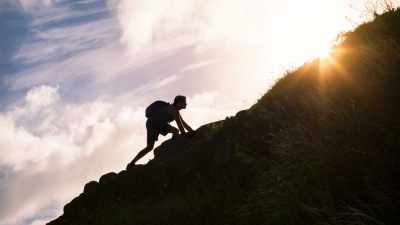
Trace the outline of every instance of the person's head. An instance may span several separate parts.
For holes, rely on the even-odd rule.
[[[176,96],[172,105],[173,105],[177,108],[179,109],[177,110],[184,109],[185,109],[187,104],[186,101],[186,97],[184,96],[179,95],[177,96]]]

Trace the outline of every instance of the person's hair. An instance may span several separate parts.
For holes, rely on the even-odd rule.
[[[185,102],[186,101],[186,97],[184,96],[183,96],[180,95],[176,96],[174,100],[173,105],[176,106],[178,102]]]

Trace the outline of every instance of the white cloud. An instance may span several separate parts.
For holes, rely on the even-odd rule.
[[[35,220],[29,225],[44,225],[48,223],[50,221],[44,220]]]
[[[108,19],[82,24],[83,25],[68,26],[61,28],[55,28],[43,31],[44,30],[33,30],[34,34],[32,38],[33,41],[22,44],[15,53],[13,59],[20,63],[29,64],[42,62],[49,62],[53,63],[69,54],[73,54],[85,50],[92,50],[94,46],[106,45],[115,38],[116,39],[118,37],[119,29],[117,25],[113,19]]]
[[[218,62],[220,60],[214,59],[209,59],[211,60],[207,60],[199,62],[196,63],[188,66],[182,69],[181,71],[189,71],[199,69],[199,68],[214,64]]]
[[[114,18],[71,26],[46,30],[34,28],[33,41],[20,45],[14,56],[17,63],[25,65],[35,65],[28,69],[4,78],[4,86],[9,85],[12,90],[18,90],[36,85],[44,84],[51,85],[68,83],[73,84],[79,80],[84,80],[93,85],[106,82],[122,74],[127,73],[168,55],[173,51],[183,46],[195,44],[197,53],[200,45],[202,49],[216,46],[210,43],[219,42],[223,47],[224,43],[238,42],[247,43],[247,34],[253,35],[255,30],[260,33],[260,37],[265,37],[266,33],[263,26],[265,14],[271,10],[265,10],[266,1],[250,3],[241,2],[233,3],[224,0],[191,2],[182,0],[164,1],[147,1],[109,0],[110,9],[116,9],[119,26]],[[44,13],[36,18],[34,24],[39,24],[47,21],[62,20],[56,16],[63,18],[76,17],[85,12],[75,12],[64,6],[60,8],[53,7],[49,17]],[[193,70],[216,62],[211,59],[187,66],[185,70]],[[127,46],[129,51],[125,52],[125,46],[118,43],[119,38]],[[145,87],[140,87],[143,91],[153,86],[149,84]],[[100,8],[89,12],[94,13],[98,10],[105,10]],[[129,79],[134,79],[134,75]]]
[[[10,118],[0,114],[0,119],[1,131],[0,136],[1,143],[0,141],[1,152],[0,165],[13,165],[11,166],[19,165],[23,162],[35,159],[39,157],[45,153],[43,148],[37,149],[37,151],[33,151],[32,148],[36,148],[33,146],[39,146],[40,143],[39,138],[35,137],[27,132],[23,127],[15,127],[14,123]]]
[[[135,53],[145,50],[156,51],[160,49],[169,49],[190,44],[190,42],[186,41],[186,35],[178,35],[179,32],[188,32],[182,28],[190,28],[187,26],[183,25],[185,22],[185,18],[178,18],[185,13],[192,3],[185,1],[163,1],[159,0],[153,1],[146,1],[142,0],[134,1],[127,1],[123,0],[118,2],[118,17],[123,31],[121,39],[122,42],[127,43],[130,50]]]
[[[157,83],[153,86],[152,85],[151,89],[158,89],[165,86],[170,84],[182,78],[184,76],[175,74],[170,76],[166,78],[165,78]]]
[[[218,94],[219,93],[215,90],[210,92],[205,92],[201,94],[197,94],[192,97],[187,99],[187,102],[191,102],[193,108],[194,107],[201,107],[208,106],[217,98]]]
[[[157,55],[147,52],[141,52],[134,55],[127,54],[123,46],[118,41],[120,33],[119,26],[114,18],[85,23],[80,25],[68,26],[46,30],[40,29],[33,29],[32,41],[21,44],[19,48],[14,52],[13,60],[20,65],[29,65],[29,69],[26,69],[16,74],[5,76],[3,79],[3,86],[10,86],[10,90],[17,90],[45,83],[49,85],[73,83],[79,80],[90,80],[91,85],[106,82],[115,77],[128,71],[132,71],[139,67],[143,66],[171,54],[168,52],[164,52]]]
[[[60,99],[58,92],[59,84],[55,87],[51,87],[43,85],[39,87],[36,87],[28,92],[25,99],[26,101],[29,105],[32,111],[36,112],[38,110],[42,107],[45,106],[49,105]]]
[[[108,11],[107,7],[103,6],[97,6],[88,10],[76,10],[69,4],[56,5],[50,4],[49,7],[33,13],[32,20],[28,25],[30,33],[30,37],[20,44],[13,54],[12,60],[22,68],[21,72],[14,74],[6,74],[3,78],[2,87],[9,86],[11,90],[18,90],[42,84],[52,85],[67,82],[73,83],[80,79],[91,80],[96,80],[101,77],[101,80],[106,80],[129,68],[135,67],[142,58],[136,57],[132,61],[132,57],[126,57],[123,46],[118,43],[120,33],[120,29],[117,21],[106,14],[99,20],[94,21],[81,19],[79,25],[70,25],[66,20],[81,18],[89,15]],[[58,22],[66,23],[64,26],[53,26]],[[85,1],[78,4],[86,4],[94,1]],[[31,4],[42,4],[41,1],[37,1]],[[53,25],[47,26],[50,21]],[[125,63],[129,60],[132,63]]]
[[[57,208],[62,207],[82,190],[84,184],[89,181],[98,179],[100,175],[118,168],[122,169],[127,162],[125,157],[115,158],[114,154],[118,155],[129,152],[133,144],[130,140],[137,140],[137,138],[127,138],[135,133],[135,129],[125,133],[117,133],[117,128],[110,116],[109,109],[113,106],[102,102],[95,102],[77,106],[66,106],[64,110],[58,110],[62,115],[57,115],[51,120],[44,122],[54,127],[54,132],[46,132],[39,136],[34,135],[23,127],[16,127],[16,121],[26,115],[13,111],[6,114],[0,113],[0,155],[0,168],[11,168],[3,172],[6,174],[0,185],[0,197],[2,201],[0,205],[0,224],[16,223],[24,218],[34,217],[37,210],[57,201]],[[39,96],[48,93],[45,87],[30,91],[28,96]],[[39,114],[48,106],[50,101],[40,103]],[[119,149],[119,153],[112,151],[114,147]],[[30,120],[31,118],[22,118],[24,120]],[[53,92],[51,96],[58,95]],[[52,214],[50,218],[56,216]]]
[[[195,1],[175,0],[167,1],[159,0],[151,1],[139,0],[135,1],[125,0],[109,0],[109,4],[116,8],[122,31],[121,41],[127,44],[130,50],[135,53],[142,51],[157,51],[176,48],[183,46],[201,42],[205,43],[223,39],[229,42],[236,42],[248,44],[253,44],[263,42],[267,34],[265,24],[268,19],[264,16],[270,13],[274,13],[270,1],[233,1],[224,0],[204,1]]]
[[[280,1],[268,0],[243,1],[237,0],[206,0],[196,1],[174,0],[167,1],[161,0],[148,1],[142,0],[108,0],[111,9],[115,9],[122,33],[120,41],[126,44],[131,53],[148,52],[155,54],[189,45],[197,46],[194,52],[197,56],[208,52],[208,48],[215,49],[213,43],[218,43],[219,48],[224,47],[228,49],[233,49],[241,45],[258,48],[260,52],[265,52],[274,57],[275,62],[269,64],[269,69],[280,74],[293,65],[298,67],[306,61],[318,56],[320,49],[326,49],[338,31],[345,29],[343,25],[344,19],[343,12],[349,13],[348,3],[359,5],[362,0],[342,1],[326,1],[308,0],[300,1],[284,0]]]
[[[121,55],[117,46],[108,46],[77,54],[73,57],[67,58],[63,60],[55,62],[47,62],[21,72],[14,75],[5,77],[3,83],[6,85],[10,85],[10,90],[18,90],[36,85],[45,84],[53,85],[59,83],[73,83],[80,79],[96,80],[97,77],[112,77],[127,68],[130,68],[134,65],[123,63],[128,59]],[[41,58],[41,55],[36,56]]]
[[[185,76],[181,75],[175,74],[170,76],[169,76],[159,81],[155,80],[157,81],[150,82],[140,86],[129,93],[129,95],[139,95],[151,90],[159,89],[168,85],[174,82],[183,78]]]

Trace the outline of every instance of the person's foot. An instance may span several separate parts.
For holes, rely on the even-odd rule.
[[[188,137],[192,137],[196,135],[195,131],[189,131],[191,132],[187,132],[186,135]]]
[[[135,166],[137,166],[133,163],[129,163],[126,168],[126,170],[133,168]]]

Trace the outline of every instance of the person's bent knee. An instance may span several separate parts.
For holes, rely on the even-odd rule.
[[[172,135],[178,135],[179,134],[179,130],[175,128],[174,128],[172,133],[174,134]]]
[[[179,130],[177,128],[173,127],[171,127],[168,131],[168,133],[172,133],[174,137],[175,136],[179,134]]]

